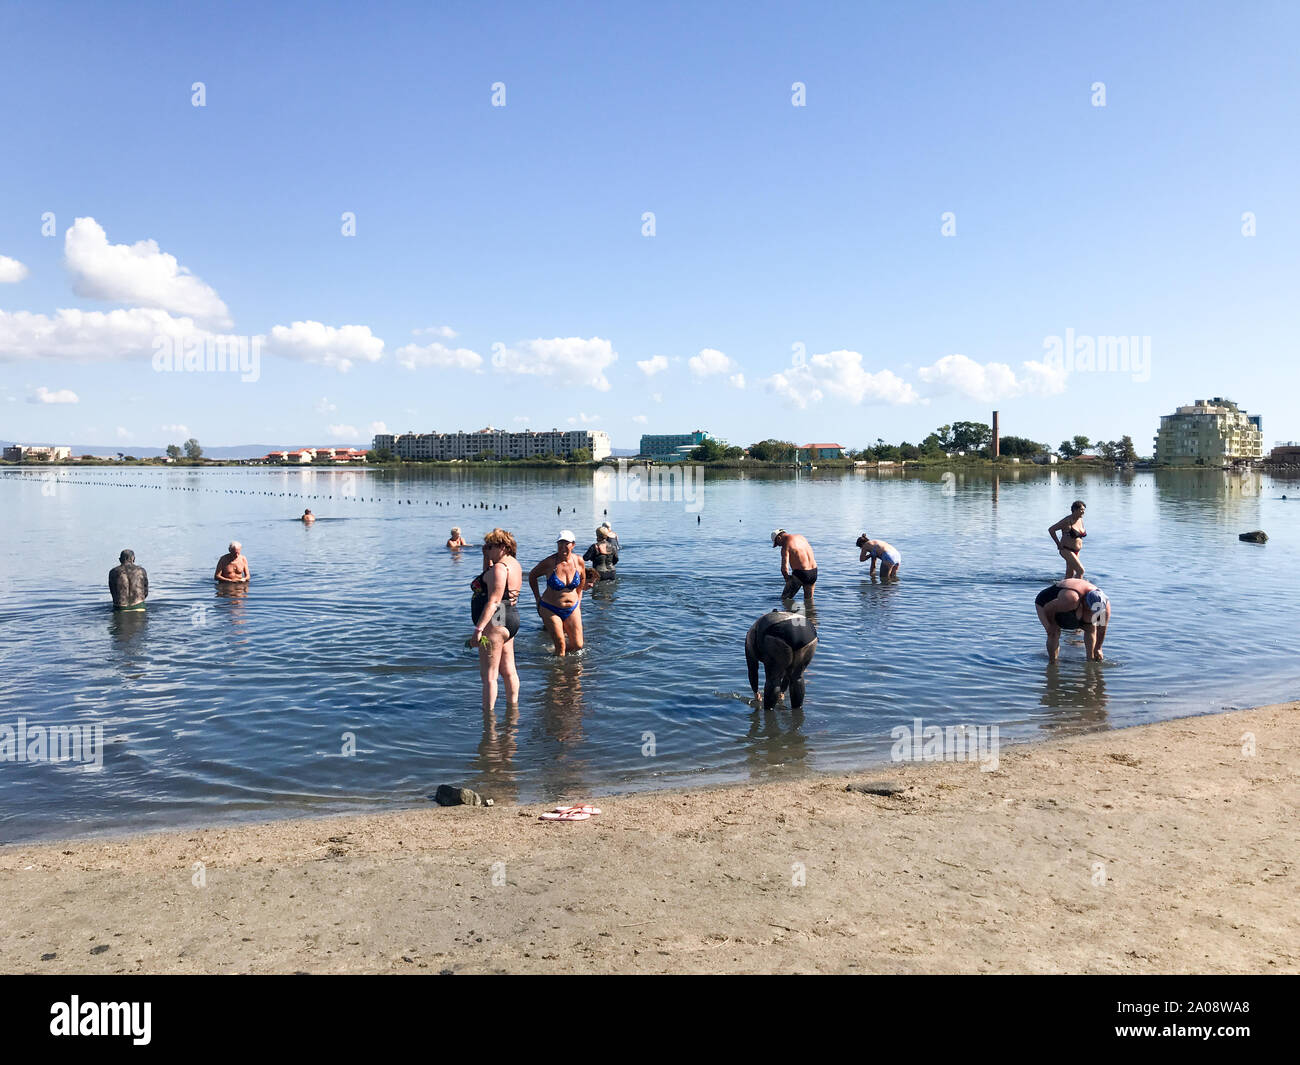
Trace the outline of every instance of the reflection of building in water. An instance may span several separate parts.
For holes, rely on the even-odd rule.
[[[1262,416],[1249,416],[1235,402],[1216,396],[1211,401],[1196,400],[1194,404],[1179,407],[1174,414],[1162,416],[1155,440],[1155,460],[1158,464],[1180,466],[1221,466],[1244,460],[1257,460],[1263,458]]]

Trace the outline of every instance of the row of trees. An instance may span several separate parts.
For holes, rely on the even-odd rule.
[[[203,451],[197,439],[191,437],[184,443],[183,447],[173,444],[167,446],[166,451],[167,457],[173,460],[179,460],[183,454],[189,461],[199,461],[202,457]]]
[[[983,422],[960,421],[950,425],[942,425],[917,444],[906,441],[895,445],[878,438],[875,444],[861,449],[846,449],[845,457],[852,460],[875,461],[915,461],[923,459],[937,459],[954,452],[991,457],[992,428]],[[1100,441],[1094,444],[1085,436],[1077,436],[1060,444],[1057,452],[1067,460],[1091,452],[1108,461],[1135,462],[1138,458],[1131,436],[1126,435],[1117,441]],[[751,459],[766,462],[794,462],[798,455],[798,445],[793,442],[769,438],[752,444],[748,450]],[[1050,452],[1050,446],[1024,437],[1002,436],[999,443],[1000,454],[1009,457],[1026,458]],[[691,452],[691,460],[704,462],[738,458],[744,453],[741,448],[709,438]]]

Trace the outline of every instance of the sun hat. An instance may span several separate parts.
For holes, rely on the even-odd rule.
[[[576,543],[576,538],[573,532],[568,529],[562,529],[556,538],[557,542],[564,541]]]

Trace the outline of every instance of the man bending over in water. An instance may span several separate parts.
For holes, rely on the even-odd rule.
[[[805,694],[804,671],[811,661],[817,646],[817,630],[802,614],[773,610],[759,618],[746,634],[745,649],[750,687],[758,699],[758,669],[760,660],[764,667],[765,681],[762,705],[765,710],[772,710],[782,694],[789,690],[791,708],[802,708]]]
[[[149,589],[146,569],[134,563],[134,551],[125,548],[120,554],[120,564],[109,571],[108,581],[109,589],[116,609],[143,608]]]
[[[316,520],[310,509],[306,509],[300,520],[305,524],[311,524]]]
[[[771,534],[772,546],[781,548],[780,571],[786,582],[781,595],[782,600],[792,599],[802,586],[806,604],[813,604],[814,585],[818,575],[814,552],[805,537],[778,529]]]
[[[242,545],[237,541],[232,541],[229,545],[228,553],[222,556],[218,561],[214,577],[218,582],[233,583],[247,583],[251,578],[251,574],[246,556],[242,555]]]
[[[1047,650],[1049,662],[1055,663],[1058,658],[1061,629],[1074,630],[1082,629],[1084,633],[1086,657],[1090,660],[1099,661],[1103,659],[1102,648],[1111,616],[1111,608],[1108,596],[1096,586],[1081,578],[1066,578],[1040,591],[1035,600],[1037,614],[1047,634]]]

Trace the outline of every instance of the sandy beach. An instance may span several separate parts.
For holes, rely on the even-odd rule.
[[[539,807],[446,808],[0,849],[0,971],[30,973],[449,972],[952,972],[1300,972],[1300,912],[1295,905],[1300,854],[1298,704],[1292,703],[1004,748],[997,772],[981,772],[976,763],[903,764],[860,773],[811,776],[792,782],[602,799],[602,815],[573,825],[538,822]],[[866,794],[847,786],[901,784],[898,795]]]

